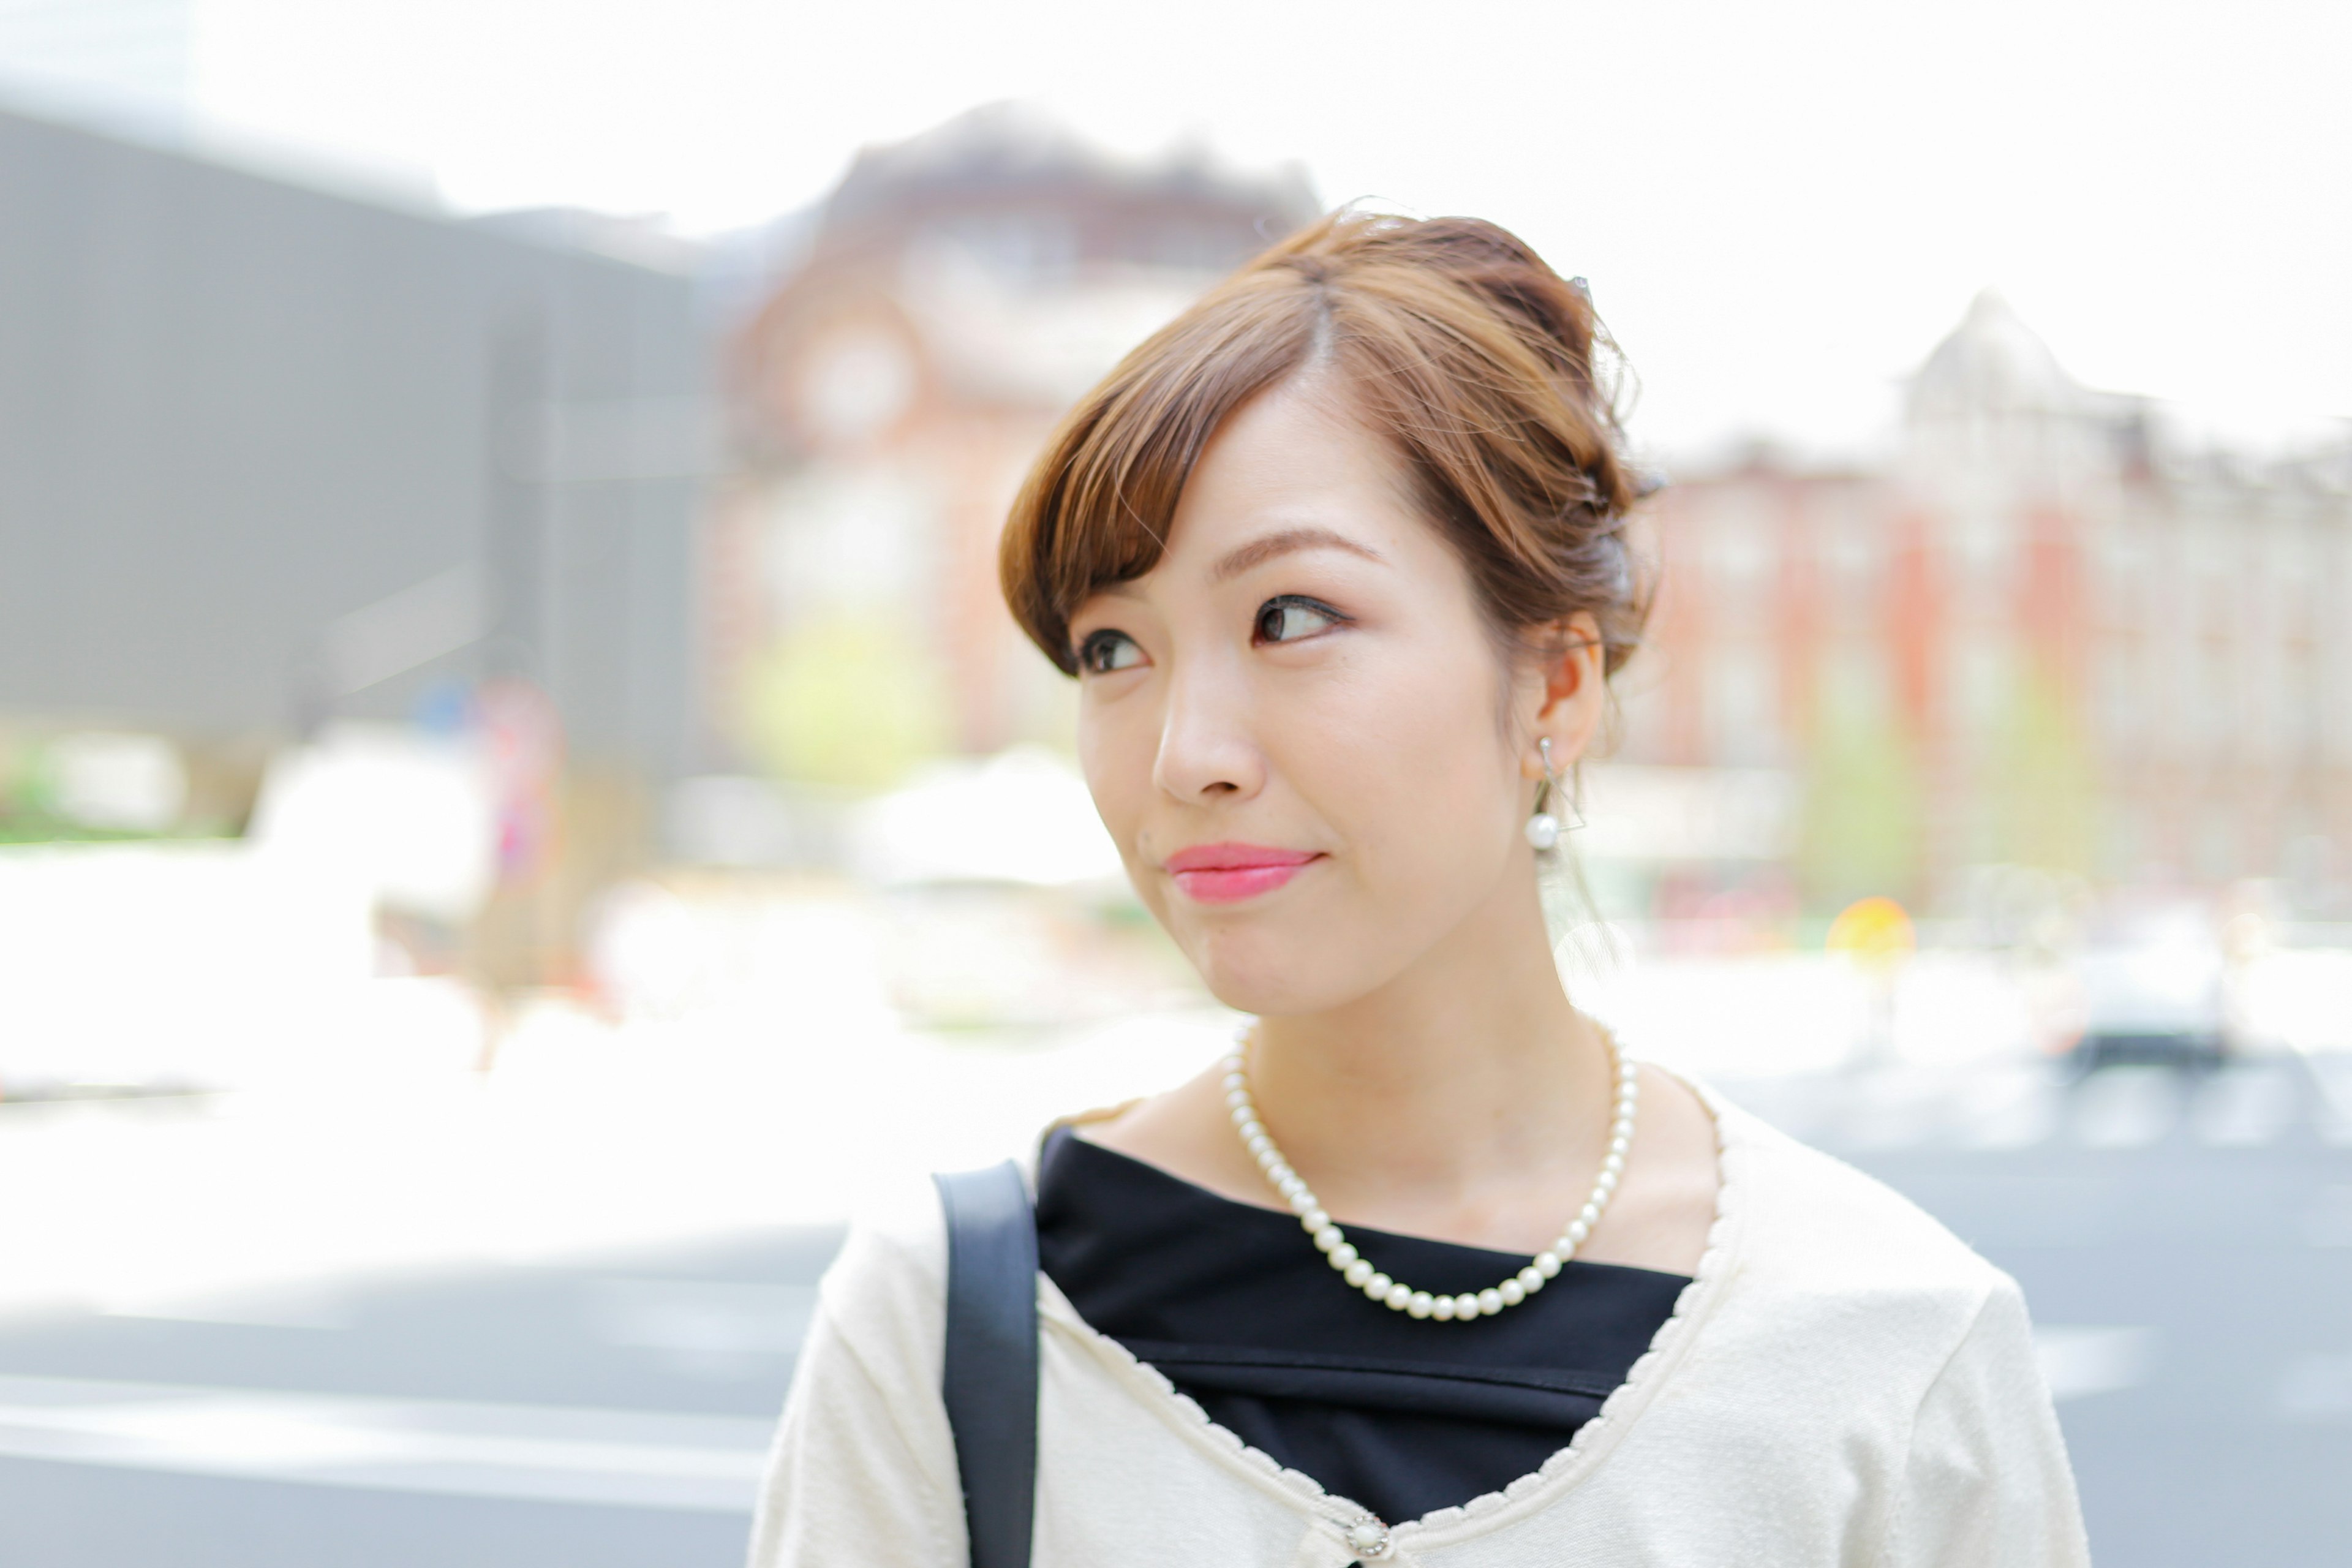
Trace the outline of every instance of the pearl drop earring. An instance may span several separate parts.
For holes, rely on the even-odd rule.
[[[1539,851],[1551,849],[1558,843],[1563,826],[1549,807],[1559,792],[1559,777],[1553,763],[1549,737],[1538,740],[1544,773],[1535,803],[1535,812],[1524,825],[1525,837],[1534,848]]]

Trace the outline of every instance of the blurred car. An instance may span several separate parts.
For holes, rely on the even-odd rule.
[[[2112,920],[2096,927],[2073,965],[2083,1029],[2073,1049],[2073,1066],[2083,1075],[2117,1063],[2152,1063],[2208,1069],[2221,1064],[2233,1050],[2231,964],[2218,934],[2201,909],[2173,908]]]

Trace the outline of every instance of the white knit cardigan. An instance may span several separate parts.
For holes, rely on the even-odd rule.
[[[1562,1450],[1500,1491],[1394,1526],[1382,1563],[1435,1568],[1879,1564],[2043,1568],[2088,1563],[2072,1477],[2018,1287],[1905,1198],[1695,1086],[1716,1118],[1721,1177],[1716,1218],[1693,1280],[1626,1380]],[[953,1447],[940,1398],[946,1237],[935,1191],[924,1182],[857,1225],[824,1281],[763,1489],[751,1549],[752,1568],[958,1568],[969,1559]],[[1121,1346],[1090,1328],[1041,1274],[1042,1363],[1035,1568],[1336,1568],[1360,1560],[1346,1540],[1367,1510],[1246,1446]]]

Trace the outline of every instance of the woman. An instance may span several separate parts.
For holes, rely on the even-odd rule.
[[[1080,687],[1084,773],[1139,895],[1222,1001],[1255,1019],[1233,1054],[1178,1089],[1051,1129],[1034,1164],[1042,1358],[1034,1561],[1041,1565],[1181,1564],[2080,1563],[2085,1556],[2070,1474],[2016,1286],[1899,1196],[1655,1066],[1631,1063],[1562,991],[1538,898],[1571,771],[1604,727],[1610,680],[1640,634],[1647,596],[1622,535],[1633,502],[1584,292],[1490,224],[1353,215],[1328,219],[1264,255],[1129,356],[1070,416],[1014,506],[1001,553],[1006,597],[1027,633]],[[856,1227],[829,1276],[788,1406],[753,1547],[756,1564],[958,1564],[969,1550],[953,1439],[940,1398],[946,1240],[939,1202],[927,1188]]]

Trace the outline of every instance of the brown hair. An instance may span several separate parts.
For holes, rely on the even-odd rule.
[[[1614,353],[1580,282],[1564,281],[1523,242],[1490,222],[1340,213],[1325,218],[1263,253],[1128,355],[1066,418],[1015,500],[999,550],[1002,590],[1024,631],[1066,674],[1076,671],[1067,616],[1103,584],[1140,576],[1157,563],[1185,479],[1220,421],[1255,394],[1326,362],[1341,374],[1355,410],[1404,458],[1430,515],[1465,562],[1488,624],[1507,648],[1528,647],[1536,629],[1580,611],[1593,615],[1601,631],[1605,670],[1612,675],[1637,645],[1652,594],[1622,534],[1639,489],[1619,451],[1621,432],[1612,392],[1593,360]]]

